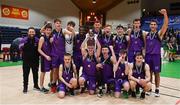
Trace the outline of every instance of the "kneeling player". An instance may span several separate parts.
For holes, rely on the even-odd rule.
[[[132,92],[132,97],[136,97],[136,95],[135,90],[137,86],[142,88],[143,90],[141,94],[140,98],[144,99],[145,97],[145,92],[149,91],[151,89],[150,74],[150,70],[149,65],[144,62],[143,61],[143,57],[142,53],[137,53],[135,56],[135,62],[130,64],[129,74],[130,84]]]
[[[118,62],[115,64],[113,70],[114,68],[115,76],[115,96],[116,98],[120,97],[122,87],[124,87],[123,96],[126,98],[128,98],[128,92],[130,87],[129,84],[128,79],[128,75],[129,69],[128,62],[125,61],[126,57],[126,52],[125,50],[121,50],[119,56]]]
[[[65,97],[65,93],[68,92],[70,92],[71,95],[74,95],[74,90],[73,92],[74,88],[78,87],[77,86],[77,81],[76,76],[77,78],[76,70],[76,66],[73,64],[72,63],[71,54],[66,53],[64,56],[64,63],[60,65],[59,71],[59,75],[60,83],[58,85],[58,96],[59,98],[63,98]]]
[[[83,69],[82,74],[79,79],[79,81],[80,87],[84,87],[85,82],[87,82],[89,93],[91,95],[95,93],[96,87],[96,72],[97,56],[101,55],[100,54],[100,44],[98,44],[97,49],[97,51],[95,55],[94,49],[95,45],[94,47],[95,41],[93,40],[88,40],[87,43],[87,52],[84,48],[84,47],[81,48],[82,52],[83,60]],[[81,45],[84,46],[84,43]]]

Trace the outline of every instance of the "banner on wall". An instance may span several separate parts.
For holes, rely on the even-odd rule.
[[[142,18],[142,29],[147,30],[145,31],[149,31],[149,26],[150,22],[152,19],[157,21],[158,25],[158,29],[160,29],[163,24],[163,20],[164,21],[162,16],[160,17],[156,16],[158,17],[150,17]],[[168,28],[178,29],[179,31],[180,27],[180,16],[178,15],[174,16],[169,16],[169,21]]]
[[[29,18],[29,10],[24,8],[14,7],[13,6],[1,5],[1,17],[12,18],[21,19],[28,20]]]

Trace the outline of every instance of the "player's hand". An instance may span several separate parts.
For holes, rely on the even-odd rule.
[[[111,45],[108,47],[112,50],[113,50],[113,46]]]
[[[145,79],[140,79],[139,84],[142,85],[143,88],[146,84],[146,83]]]
[[[69,83],[66,85],[70,88],[72,88],[72,85]]]
[[[51,57],[50,56],[46,56],[46,59],[49,61],[51,61]]]
[[[74,27],[70,26],[69,29],[72,33],[74,31]]]
[[[161,9],[159,12],[164,15],[167,15],[167,13],[166,9]]]
[[[120,56],[118,60],[118,61],[122,61],[122,56]]]
[[[96,65],[96,67],[101,68],[103,68],[103,65],[99,63],[99,64]]]

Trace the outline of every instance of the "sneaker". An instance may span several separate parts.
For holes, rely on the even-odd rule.
[[[23,91],[24,94],[27,94],[27,89],[24,88]]]
[[[56,83],[52,83],[54,84],[51,84],[51,91],[52,93],[56,93],[57,90]]]
[[[140,94],[140,88],[138,87],[136,87],[136,94]]]
[[[145,92],[142,92],[140,96],[141,99],[144,99],[145,97]]]
[[[49,84],[48,82],[48,87],[51,87],[52,86],[51,81]]]
[[[43,87],[43,88],[40,89],[40,91],[46,94],[50,91],[49,90]]]
[[[128,98],[129,95],[127,91],[123,91],[123,96],[124,98]]]
[[[160,96],[159,91],[159,89],[155,89],[155,97],[159,97]]]
[[[152,89],[150,89],[147,93],[146,91],[146,95],[149,96],[151,95],[152,91]]]
[[[84,87],[82,87],[80,93],[84,93],[86,88]]]
[[[101,89],[99,89],[99,93],[97,95],[100,99],[103,95],[103,90]]]
[[[34,90],[40,91],[38,90],[40,90],[39,86],[34,86]]]
[[[69,90],[70,96],[74,96],[75,95],[74,90],[75,89],[71,89]]]
[[[133,90],[131,93],[131,96],[134,98],[136,98],[136,94]]]

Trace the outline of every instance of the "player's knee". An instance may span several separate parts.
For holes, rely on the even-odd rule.
[[[63,99],[65,97],[65,93],[63,92],[59,92],[58,94],[58,98]]]
[[[116,97],[114,98],[119,98],[120,96],[120,92],[115,92],[114,96]]]
[[[92,95],[96,94],[95,93],[95,91],[93,90],[89,90],[89,94]]]
[[[128,82],[127,81],[124,85],[124,89],[127,91],[128,91],[130,87]]]
[[[76,78],[72,78],[70,81],[70,82],[73,86],[77,85],[77,79]]]
[[[130,85],[131,89],[134,89],[136,86],[136,82],[134,81],[130,81]]]
[[[80,77],[79,79],[79,83],[81,86],[84,85],[84,78]]]

